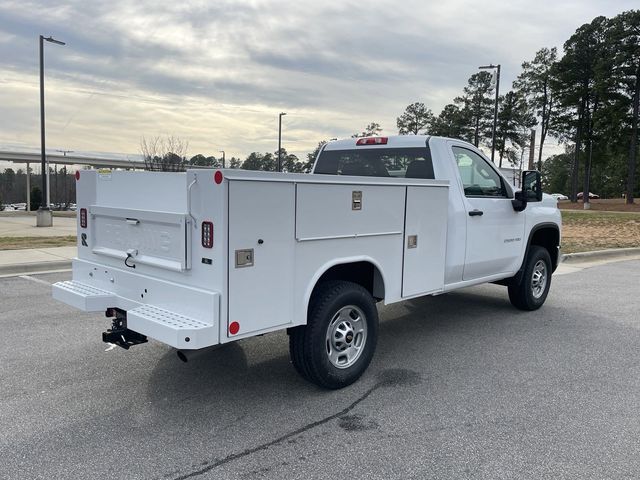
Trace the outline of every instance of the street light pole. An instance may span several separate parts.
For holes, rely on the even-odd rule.
[[[40,211],[49,211],[49,205],[48,178],[49,176],[48,167],[46,161],[45,134],[45,115],[44,92],[44,41],[61,45],[66,45],[61,41],[53,39],[51,36],[47,37],[39,35],[39,52],[40,74],[40,116],[41,138],[41,162],[42,184],[42,197],[46,204],[45,206],[40,206]],[[51,226],[52,224],[50,216],[47,220],[43,221],[41,226]]]
[[[278,168],[278,172],[282,172],[281,148],[281,143],[282,121],[282,116],[286,115],[286,113],[282,111],[279,115],[279,121],[278,142],[278,162],[277,164]]]
[[[221,153],[223,154],[222,159],[222,167],[223,169],[226,168],[225,165],[225,152],[224,150],[220,150]]]
[[[492,162],[494,161],[495,151],[495,139],[497,123],[498,104],[499,94],[499,90],[500,74],[501,64],[495,65],[491,64],[486,66],[480,66],[479,69],[494,69],[496,72],[496,89],[495,98],[494,113],[492,133],[492,151],[491,158]]]

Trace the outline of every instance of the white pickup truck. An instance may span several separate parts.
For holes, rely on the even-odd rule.
[[[561,218],[555,199],[541,192],[539,172],[523,172],[523,189],[516,192],[480,150],[463,141],[429,136],[392,136],[342,140],[329,143],[320,151],[311,175],[231,170],[189,170],[185,173],[82,171],[77,174],[78,257],[73,261],[73,280],[54,284],[53,297],[87,312],[104,312],[112,321],[102,340],[126,348],[147,341],[147,336],[176,348],[183,361],[204,348],[283,329],[288,331],[292,364],[303,377],[325,388],[341,388],[357,380],[371,362],[377,342],[378,320],[376,302],[393,303],[425,295],[435,295],[488,281],[505,285],[513,306],[530,311],[544,304],[559,257]]]

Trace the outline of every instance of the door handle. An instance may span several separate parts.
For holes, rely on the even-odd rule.
[[[481,216],[483,215],[483,211],[476,209],[473,210],[468,212],[469,216]]]

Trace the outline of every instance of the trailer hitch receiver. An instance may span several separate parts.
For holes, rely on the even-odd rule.
[[[102,334],[103,342],[117,345],[127,350],[134,345],[145,343],[148,341],[146,336],[128,329],[127,324],[126,311],[111,308],[106,311],[106,316],[111,317],[115,312],[115,318],[112,318],[112,327]]]

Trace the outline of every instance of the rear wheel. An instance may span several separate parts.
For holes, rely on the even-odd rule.
[[[352,282],[342,281],[328,281],[319,286],[310,301],[307,325],[292,329],[290,333],[290,351],[292,363],[298,372],[306,379],[322,387],[334,389],[345,387],[358,379],[367,368],[373,356],[377,342],[378,316],[374,300],[369,292],[361,286]]]
[[[550,255],[546,249],[535,245],[531,247],[527,257],[523,275],[519,284],[514,283],[508,286],[509,299],[514,306],[519,309],[531,311],[540,308],[545,302],[550,287],[552,271]]]

